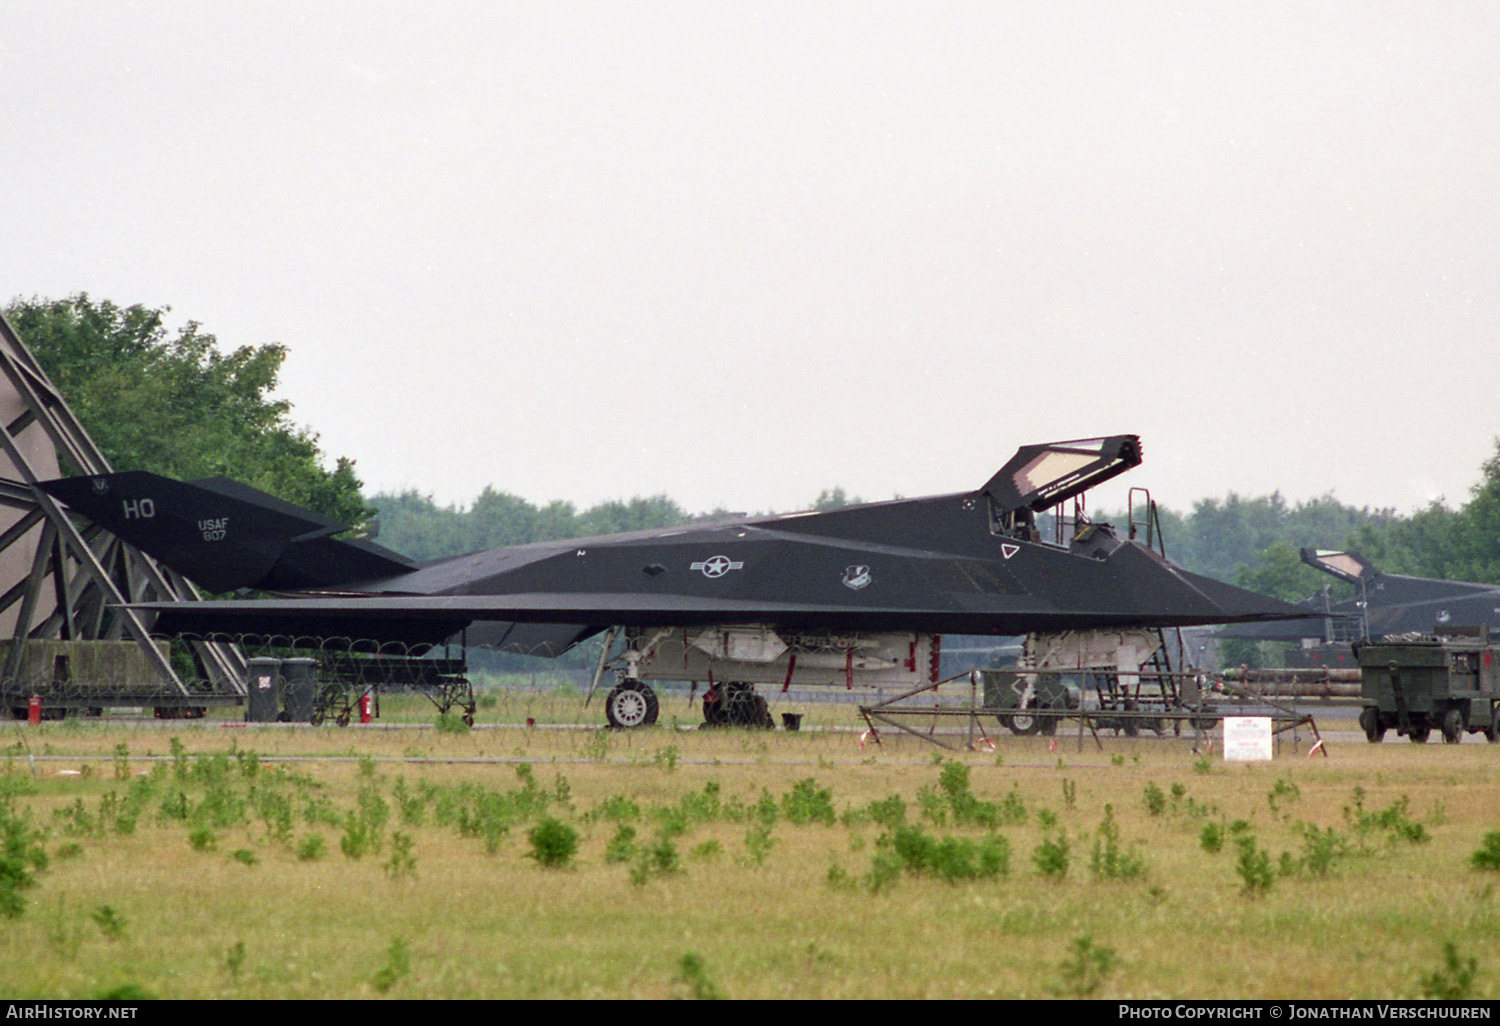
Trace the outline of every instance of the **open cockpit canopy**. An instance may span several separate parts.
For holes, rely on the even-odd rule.
[[[997,512],[1014,513],[1024,509],[1038,513],[1061,503],[1140,464],[1142,460],[1140,438],[1134,434],[1023,446],[981,489],[993,502]]]

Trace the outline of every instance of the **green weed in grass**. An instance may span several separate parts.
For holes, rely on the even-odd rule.
[[[225,952],[223,966],[233,980],[238,981],[247,956],[245,943],[242,939],[236,941],[234,945]]]
[[[1241,879],[1244,893],[1249,896],[1262,896],[1270,891],[1275,878],[1269,854],[1257,846],[1254,836],[1248,832],[1241,832],[1236,839],[1238,851],[1236,870]]]
[[[402,824],[409,827],[423,826],[426,816],[427,796],[422,790],[413,791],[408,785],[404,775],[398,775],[393,788],[393,796]]]
[[[637,886],[642,886],[653,878],[671,875],[681,872],[680,859],[672,837],[662,834],[652,843],[639,846],[636,851],[631,870],[631,882]]]
[[[852,877],[837,863],[831,863],[825,875],[825,880],[830,887],[839,890],[850,890],[857,887],[857,881]]]
[[[1485,834],[1482,846],[1471,855],[1469,861],[1473,868],[1484,870],[1500,871],[1500,831],[1493,831]]]
[[[38,873],[45,869],[48,864],[41,832],[32,826],[29,814],[17,814],[9,803],[0,804],[0,916],[13,919],[22,916],[27,905],[23,892],[36,886]]]
[[[893,829],[905,822],[906,812],[906,805],[900,795],[893,794],[884,799],[873,801],[869,803],[865,810],[870,820],[879,825],[888,829]]]
[[[583,753],[586,758],[602,762],[608,759],[612,742],[612,732],[602,729],[597,729],[589,732],[583,744]]]
[[[1033,851],[1033,863],[1042,876],[1051,879],[1061,879],[1066,876],[1069,866],[1070,846],[1065,835],[1060,834],[1055,837],[1045,837]]]
[[[571,864],[578,847],[578,834],[574,828],[554,818],[546,817],[527,834],[533,850],[528,855],[546,868],[565,868]]]
[[[92,912],[90,917],[107,939],[114,940],[123,939],[126,931],[127,924],[124,918],[111,906],[107,904],[99,907]]]
[[[1135,849],[1127,849],[1119,840],[1119,829],[1114,820],[1112,806],[1106,803],[1104,818],[1097,831],[1091,857],[1090,868],[1094,876],[1101,879],[1133,880],[1145,874],[1144,858]]]
[[[385,963],[376,971],[371,980],[371,984],[379,993],[384,994],[410,975],[411,971],[410,953],[406,940],[400,936],[393,938],[387,950]]]
[[[1294,781],[1289,777],[1278,778],[1267,794],[1267,800],[1272,816],[1282,815],[1282,807],[1287,804],[1298,801],[1300,797],[1300,790]]]
[[[775,839],[771,837],[772,824],[763,820],[751,825],[745,836],[745,845],[748,858],[751,863],[758,866],[763,865],[772,848],[776,844]]]
[[[1094,994],[1118,965],[1118,958],[1113,949],[1097,944],[1089,934],[1075,939],[1072,943],[1069,956],[1060,964],[1058,977],[1049,987],[1050,991],[1059,996],[1085,998]]]
[[[636,850],[636,831],[634,827],[621,823],[613,837],[606,847],[604,857],[606,863],[622,863],[630,861]]]
[[[1309,823],[1299,823],[1296,828],[1303,838],[1303,849],[1299,867],[1316,876],[1327,875],[1336,862],[1348,854],[1349,848],[1346,840],[1331,827],[1321,828]]]
[[[871,893],[879,894],[892,889],[900,878],[903,868],[902,857],[893,850],[878,850],[873,860],[866,882]]]
[[[709,978],[705,964],[700,956],[692,952],[683,955],[679,963],[677,979],[688,986],[694,999],[701,1000],[723,1000],[726,996],[718,986]]]
[[[416,859],[413,851],[414,841],[411,835],[397,830],[392,835],[390,856],[384,867],[387,876],[393,880],[410,879],[416,877]]]
[[[1350,805],[1344,807],[1344,817],[1354,832],[1361,851],[1368,854],[1371,842],[1383,840],[1388,850],[1402,840],[1416,844],[1427,841],[1429,836],[1424,826],[1409,817],[1409,798],[1404,794],[1384,810],[1368,813],[1364,808],[1365,793],[1363,787],[1355,786]]]
[[[1473,984],[1478,973],[1477,960],[1472,957],[1465,959],[1460,957],[1456,944],[1447,940],[1444,944],[1444,965],[1430,973],[1423,974],[1419,981],[1420,995],[1427,999],[1454,1001],[1470,1000],[1473,996]]]
[[[820,787],[815,779],[808,778],[797,782],[782,800],[782,811],[787,821],[800,826],[815,822],[830,826],[834,823],[836,814],[833,806],[831,789]]]
[[[463,714],[451,710],[439,714],[434,721],[434,727],[438,733],[452,735],[460,735],[468,733],[472,728],[470,724]]]
[[[1152,816],[1159,816],[1166,810],[1167,802],[1166,794],[1153,782],[1148,782],[1144,793],[1145,807]]]

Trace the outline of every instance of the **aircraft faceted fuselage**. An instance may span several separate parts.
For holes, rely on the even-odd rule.
[[[1500,632],[1500,585],[1424,578],[1383,573],[1358,552],[1305,548],[1300,553],[1303,562],[1353,586],[1354,597],[1330,602],[1325,595],[1313,596],[1298,603],[1309,615],[1299,620],[1276,623],[1248,623],[1219,630],[1220,636],[1261,641],[1306,641],[1347,647],[1351,641],[1409,634],[1430,634],[1452,627],[1489,627],[1492,632]]]
[[[337,539],[344,526],[223,478],[184,483],[139,472],[48,481],[41,486],[72,509],[216,593],[240,589],[279,593],[277,598],[142,604],[136,608],[157,613],[157,632],[212,637],[347,638],[366,645],[429,645],[454,637],[516,651],[554,655],[596,632],[619,626],[640,637],[720,627],[738,634],[680,636],[681,647],[713,662],[718,652],[760,650],[745,629],[767,631],[788,641],[806,666],[827,657],[826,645],[794,639],[881,633],[885,652],[944,633],[1007,635],[1109,627],[1221,624],[1306,615],[1296,607],[1184,571],[1135,541],[1118,539],[1109,525],[1082,525],[1065,545],[1040,541],[1035,515],[1141,462],[1138,438],[1126,435],[1025,447],[980,490],[804,513],[740,518],[599,537],[495,549],[418,564],[368,542]],[[845,643],[845,678],[852,679],[856,642]],[[914,646],[906,663],[921,663]]]

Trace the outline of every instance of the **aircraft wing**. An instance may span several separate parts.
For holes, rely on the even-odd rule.
[[[1169,595],[1159,586],[1131,601],[1129,596],[1109,609],[1040,601],[1036,596],[938,592],[923,606],[780,601],[636,592],[540,592],[482,595],[392,595],[255,599],[212,602],[139,603],[131,608],[157,614],[156,633],[232,638],[237,636],[340,637],[416,644],[441,642],[474,625],[552,625],[557,631],[547,637],[552,646],[569,637],[576,641],[611,626],[693,627],[727,624],[763,624],[791,630],[886,631],[999,635],[1123,626],[1184,626],[1303,615],[1299,609],[1172,567],[1178,586]]]

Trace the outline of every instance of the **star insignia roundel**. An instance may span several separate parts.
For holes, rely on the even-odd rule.
[[[690,564],[690,569],[702,572],[705,577],[712,578],[720,577],[733,570],[743,569],[743,562],[732,560],[727,556],[720,554],[701,561],[696,561]]]

